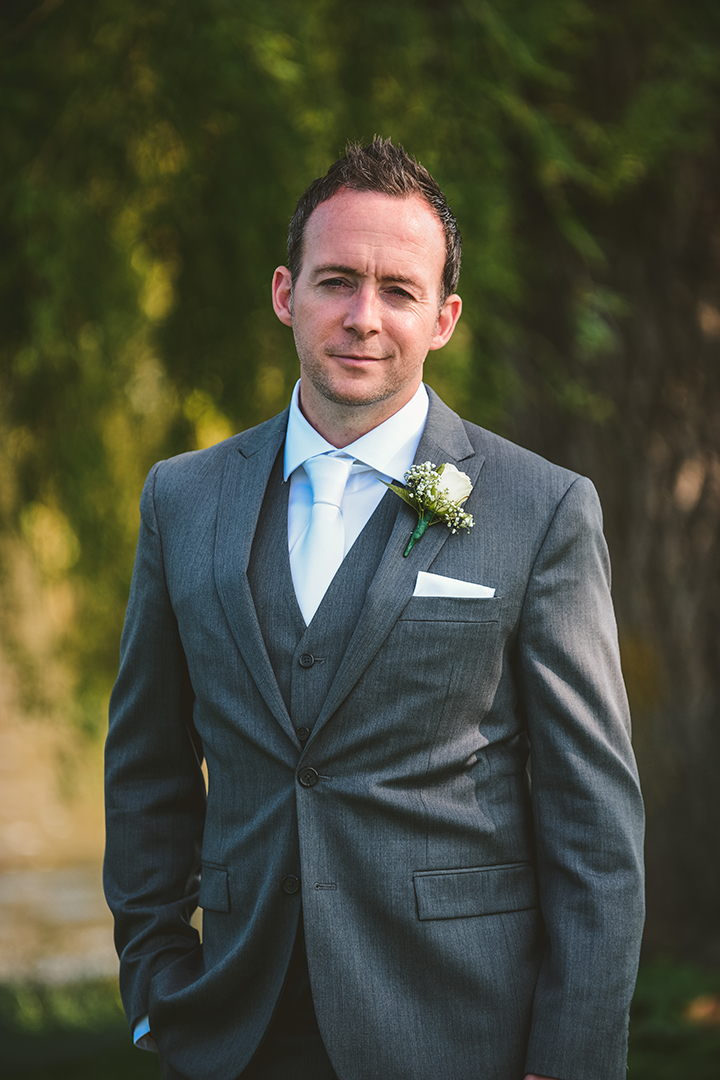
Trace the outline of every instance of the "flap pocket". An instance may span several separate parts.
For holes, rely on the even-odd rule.
[[[435,621],[480,623],[487,622],[497,622],[501,612],[502,600],[498,597],[467,597],[463,598],[412,596],[400,616],[400,621]]]
[[[228,867],[219,865],[203,862],[202,867],[199,900],[199,906],[204,909],[225,912],[230,912],[230,902],[228,878]]]
[[[413,875],[419,920],[425,920],[478,916],[530,909],[538,906],[537,890],[533,867],[529,862],[496,866],[451,870],[420,871]]]

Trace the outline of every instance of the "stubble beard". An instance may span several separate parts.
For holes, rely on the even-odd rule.
[[[403,381],[386,377],[366,389],[361,378],[357,380],[358,396],[353,393],[345,393],[336,386],[322,362],[317,362],[312,351],[303,347],[302,339],[295,337],[296,350],[301,363],[301,375],[312,384],[313,389],[324,399],[333,404],[350,408],[359,408],[370,407],[389,400],[402,390],[409,380]]]
[[[310,381],[317,392],[326,400],[334,404],[351,408],[361,408],[375,405],[388,400],[401,390],[402,386],[382,382],[374,387],[372,391],[367,390],[360,397],[345,393],[338,389],[322,370],[306,365],[302,372]]]

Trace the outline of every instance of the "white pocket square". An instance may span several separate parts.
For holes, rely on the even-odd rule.
[[[418,573],[413,596],[430,597],[472,598],[480,597],[490,598],[495,596],[495,589],[483,585],[421,571]]]

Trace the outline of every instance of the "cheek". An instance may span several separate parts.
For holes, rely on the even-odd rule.
[[[409,311],[403,317],[394,319],[394,331],[399,341],[403,342],[408,352],[427,352],[428,347],[437,331],[438,323],[437,318],[429,318],[427,311]]]
[[[318,346],[327,336],[327,331],[324,324],[318,319],[309,318],[305,315],[301,317],[293,319],[293,334],[298,351],[315,352]]]
[[[410,366],[414,366],[421,365],[427,356],[432,338],[426,335],[416,334],[406,334],[402,338],[398,337],[395,339],[399,347],[400,354],[405,365]]]

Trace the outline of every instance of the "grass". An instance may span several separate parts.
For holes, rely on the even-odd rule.
[[[641,968],[631,1013],[629,1069],[628,1080],[720,1080],[720,971],[711,971],[688,965],[659,962]]]
[[[55,988],[24,984],[0,986],[0,1072],[5,1080],[157,1080],[159,1075],[157,1056],[135,1050],[131,1045],[116,985],[111,980]],[[717,1080],[720,1076],[720,972],[666,962],[642,967],[632,1011],[629,1080]]]
[[[116,983],[108,980],[58,987],[24,984],[0,986],[0,1074],[4,1080],[158,1080],[160,1074],[156,1055],[136,1050],[131,1043]]]

